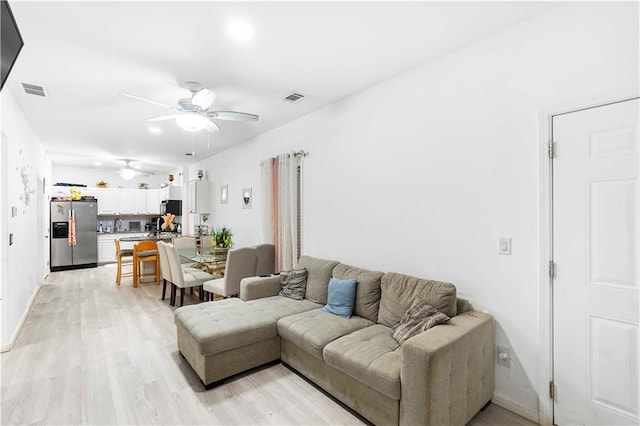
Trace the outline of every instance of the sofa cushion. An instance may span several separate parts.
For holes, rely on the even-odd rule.
[[[379,311],[377,322],[386,326],[392,327],[399,323],[404,314],[410,307],[417,296],[439,311],[450,317],[454,317],[456,313],[456,287],[450,283],[428,280],[418,278],[396,273],[386,273],[381,279],[381,295]]]
[[[328,284],[331,277],[333,269],[339,262],[335,261],[316,258],[309,256],[302,256],[298,262],[297,269],[306,268],[308,272],[305,298],[313,302],[323,304],[323,305],[327,303],[327,298]]]
[[[341,280],[336,278],[331,278],[329,284],[328,289],[327,304],[322,309],[323,311],[347,318],[351,317],[355,300],[357,281],[354,279]]]
[[[280,276],[280,283],[282,287],[279,293],[280,296],[288,297],[297,300],[302,300],[304,297],[306,288],[307,270],[303,268],[304,269],[300,269],[289,271],[281,271]]]
[[[384,274],[383,272],[366,270],[343,264],[338,264],[333,270],[333,278],[346,279],[352,278],[357,280],[357,285],[356,296],[353,314],[373,321],[377,321],[381,290],[380,292],[381,279]]]
[[[350,318],[344,318],[318,309],[294,315],[284,317],[279,320],[277,326],[278,334],[283,338],[294,344],[319,359],[323,359],[322,354],[323,348],[329,343],[336,339],[352,332],[375,324],[371,321],[360,317],[354,316]]]
[[[328,365],[375,389],[390,398],[400,400],[401,395],[400,374],[402,360],[400,346],[391,336],[391,329],[380,324],[376,324],[346,335],[326,345],[323,351],[323,358]]]
[[[392,328],[392,336],[399,344],[403,344],[406,340],[437,325],[441,324],[451,319],[444,314],[436,310],[420,298],[416,298],[410,308],[405,314],[397,325]]]
[[[244,302],[239,299],[228,299],[182,307],[175,311],[175,324],[184,326],[192,335],[198,343],[198,351],[204,355],[210,355],[271,338],[277,335],[277,320],[285,316],[320,308],[322,306],[306,300],[299,301],[279,296],[271,297]]]

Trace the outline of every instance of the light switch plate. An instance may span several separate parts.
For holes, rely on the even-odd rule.
[[[511,253],[511,238],[505,237],[500,237],[498,240],[498,253],[501,255],[510,255]]]

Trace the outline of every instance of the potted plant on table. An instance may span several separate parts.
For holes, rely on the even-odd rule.
[[[230,228],[228,228],[223,226],[216,229],[215,228],[211,238],[212,244],[214,248],[214,253],[218,255],[225,255],[232,246],[233,244],[232,238],[233,234]]]

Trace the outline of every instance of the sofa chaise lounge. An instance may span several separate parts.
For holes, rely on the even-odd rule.
[[[294,369],[373,423],[381,425],[395,424],[412,425],[464,425],[492,399],[494,385],[494,327],[492,315],[475,311],[466,300],[458,299],[454,284],[416,278],[400,274],[365,270],[329,260],[302,256],[296,269],[306,268],[308,274],[304,299],[296,300],[278,295],[281,289],[280,276],[246,278],[242,281],[240,297],[178,308],[175,313],[178,349],[207,387],[233,375],[278,359]],[[399,344],[392,338],[392,327],[398,324],[417,296],[451,319],[445,323],[429,329]],[[355,279],[357,283],[353,316],[345,318],[321,310],[326,303],[330,278]]]

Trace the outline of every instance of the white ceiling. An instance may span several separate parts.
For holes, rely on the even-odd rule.
[[[520,22],[549,7],[549,3],[499,2],[196,2],[171,1],[155,2],[24,2],[14,0],[9,2],[26,43],[3,90],[11,89],[55,165],[90,166],[96,161],[104,161],[103,167],[115,167],[122,158],[138,159],[145,170],[167,171],[195,160],[184,155],[195,145],[196,158],[207,157],[291,121],[388,78]],[[121,91],[172,104],[190,93],[180,85],[189,80],[198,81],[218,94],[213,109],[249,112],[260,115],[259,123],[218,122],[222,130],[212,135],[206,132],[190,133],[178,128],[173,120],[153,124],[163,128],[160,135],[149,134],[147,118],[173,113],[168,109],[119,96]],[[233,39],[228,30],[231,21],[242,21],[253,27],[253,40],[243,42]],[[25,94],[19,83],[23,82],[45,86],[48,95],[45,99]],[[293,90],[307,95],[303,101],[292,105],[281,100]]]

